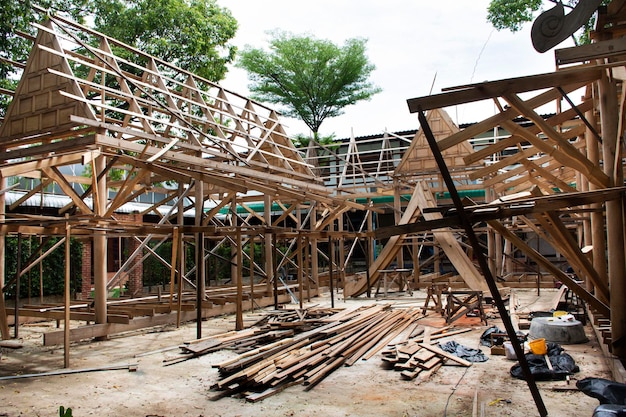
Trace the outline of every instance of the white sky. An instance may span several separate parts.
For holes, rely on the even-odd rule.
[[[325,120],[320,129],[322,135],[335,134],[337,138],[378,134],[386,129],[393,132],[418,128],[417,114],[409,114],[406,99],[428,95],[441,92],[443,88],[479,82],[550,72],[555,69],[553,49],[541,55],[532,48],[529,22],[521,32],[513,34],[509,31],[495,31],[486,19],[489,0],[442,0],[436,1],[414,0],[318,0],[314,1],[282,0],[218,0],[218,4],[229,9],[239,23],[239,30],[232,42],[238,46],[266,47],[270,38],[268,31],[278,29],[298,34],[307,34],[342,45],[346,39],[358,37],[367,38],[367,56],[376,68],[369,79],[384,90],[371,99],[346,108],[344,115]],[[446,109],[456,123],[478,122],[494,113],[494,105],[490,100]],[[221,86],[247,96],[249,82],[245,71],[232,67]],[[309,133],[308,128],[300,121],[284,118],[283,122],[288,134]],[[556,48],[572,46],[571,41],[566,41]]]

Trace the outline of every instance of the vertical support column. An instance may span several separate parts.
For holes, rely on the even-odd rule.
[[[202,178],[195,181],[195,226],[199,229],[195,235],[196,245],[196,306],[197,310],[196,319],[196,327],[197,339],[202,338],[202,304],[206,297],[205,284],[205,263],[204,256],[205,252],[204,247],[204,234],[200,229],[203,224],[204,200],[204,191]]]
[[[303,285],[304,263],[303,250],[303,246],[302,244],[303,238],[299,231],[297,237],[297,244],[296,248],[297,252],[297,261],[298,267],[297,274],[299,294],[299,306],[301,310],[303,307],[303,300],[304,296]]]
[[[394,189],[394,224],[399,224],[402,217],[402,204],[401,199],[400,188],[398,184],[395,184]],[[403,244],[402,240],[399,239],[400,249],[396,258],[397,268],[404,268],[404,251]]]
[[[315,285],[315,289],[319,292],[319,266],[318,245],[318,241],[317,234],[315,234],[310,238],[311,274],[312,279]],[[318,231],[313,229],[317,220],[317,207],[313,207],[311,215],[311,229],[313,233],[317,233]]]
[[[237,273],[236,282],[237,293],[236,308],[236,330],[241,330],[244,328],[243,321],[243,291],[242,282],[243,278],[242,274],[243,270],[243,258],[242,237],[241,228],[237,225],[236,242],[236,269]]]
[[[337,282],[337,290],[339,290],[340,286],[345,286],[345,249],[344,216],[342,213],[338,219],[337,225],[337,229],[340,233],[338,239],[338,255],[335,261],[338,267]]]
[[[70,239],[71,233],[69,221],[69,218],[66,214],[65,237],[65,268],[64,291],[64,368],[70,368],[70,277],[71,279],[70,272],[71,272],[70,265],[71,258],[70,249]]]
[[[6,314],[5,297],[3,289],[6,279],[5,259],[6,257],[6,236],[3,232],[0,236],[0,333],[4,341],[10,338],[7,315]],[[0,225],[4,224],[5,220],[6,206],[6,198],[5,193],[0,193]],[[7,186],[7,182],[5,177],[0,176],[0,191],[5,189]]]
[[[255,295],[254,281],[255,271],[255,236],[249,236],[249,277],[251,308],[251,312],[254,313]]]
[[[184,288],[185,264],[186,258],[186,252],[184,244],[184,232],[180,231],[178,234],[178,240],[176,245],[178,250],[177,254],[178,264],[178,276],[177,299],[177,315],[176,326],[180,327],[181,322],[183,290]],[[176,222],[179,227],[184,227],[184,198],[180,198],[184,193],[184,184],[179,183],[178,194],[179,197],[177,203],[177,218]],[[171,266],[174,268],[177,266],[173,265]]]
[[[266,229],[264,236],[265,245],[264,245],[266,280],[266,291],[269,293],[272,289],[272,285],[275,277],[274,273],[275,269],[273,265],[273,248],[272,235],[270,231],[272,226],[271,209],[272,201],[271,196],[266,194],[264,197],[264,218]]]
[[[626,271],[624,247],[624,230],[622,206],[622,198],[605,202],[606,210],[608,262],[610,297],[612,341],[612,351],[618,358],[626,358],[626,311],[623,307],[623,301],[626,297]],[[622,165],[617,153],[621,147],[619,139],[623,133],[618,131],[618,116],[617,89],[614,81],[609,80],[605,72],[599,82],[600,90],[601,128],[603,139],[603,170],[610,177],[612,185],[623,185]]]
[[[597,272],[598,276],[608,289],[607,263],[606,254],[606,238],[604,228],[604,216],[602,210],[602,202],[590,204],[591,211],[590,214],[590,243],[593,247],[592,254],[592,261],[594,268]],[[585,132],[587,156],[590,161],[599,167],[600,162],[599,149],[599,144],[597,139],[591,130],[588,127]],[[593,127],[597,122],[593,111],[587,111],[584,115]],[[595,293],[599,300],[609,305],[609,300],[603,299],[604,297],[599,293]],[[596,184],[589,182],[589,190],[595,190],[599,188]],[[592,283],[587,279],[587,289],[591,291]],[[590,96],[586,99],[592,99]]]
[[[334,294],[333,273],[335,260],[335,256],[334,239],[331,234],[329,241],[329,290],[331,298],[331,308],[334,308]]]
[[[106,232],[102,230],[95,230],[93,238],[94,262],[93,266],[94,272],[95,323],[99,324],[107,324],[107,241]],[[106,213],[107,199],[107,183],[105,171],[106,167],[106,157],[102,155],[93,160],[93,178],[92,180],[95,184],[94,191],[94,211],[97,216],[101,216]],[[101,339],[106,339],[106,337],[102,337]]]
[[[367,293],[367,298],[371,298],[371,275],[370,266],[373,264],[375,256],[375,240],[368,233],[367,241],[367,245],[365,257],[366,257],[366,271]],[[367,221],[367,231],[371,233],[374,231],[374,216],[377,214],[373,211],[369,211]],[[368,199],[368,206],[372,208],[372,203],[371,199]]]

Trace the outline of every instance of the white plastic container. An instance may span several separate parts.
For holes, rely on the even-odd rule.
[[[503,345],[505,349],[505,357],[510,360],[517,360],[517,357],[511,342],[506,340],[503,344]]]

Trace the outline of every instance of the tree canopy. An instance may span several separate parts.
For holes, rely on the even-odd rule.
[[[95,28],[99,31],[186,70],[212,81],[218,81],[224,78],[227,71],[227,65],[235,59],[236,47],[227,43],[234,37],[238,27],[237,22],[228,10],[218,6],[215,0],[93,0],[95,8]]]
[[[366,40],[358,38],[348,39],[341,48],[328,40],[322,40],[306,35],[295,35],[290,33],[275,31],[269,45],[269,51],[262,49],[245,46],[236,65],[246,70],[252,83],[249,87],[253,98],[266,102],[284,105],[283,113],[287,116],[300,119],[308,126],[316,137],[323,120],[342,115],[345,107],[370,98],[382,90],[367,80],[375,66],[369,62],[366,53]]]
[[[215,0],[44,0],[37,3],[55,13],[68,16],[83,24],[87,21],[93,21],[96,30],[119,40],[212,81],[218,81],[224,78],[227,71],[227,65],[235,59],[236,47],[229,44],[237,29],[237,22],[229,10],[219,7]],[[34,33],[30,23],[40,21],[43,16],[34,12],[31,6],[31,0],[0,0],[0,57],[17,62],[24,62],[30,49],[30,44],[22,37],[16,35],[17,32]],[[0,60],[0,79],[5,80],[14,68]]]

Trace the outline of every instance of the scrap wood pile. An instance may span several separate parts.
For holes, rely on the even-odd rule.
[[[418,383],[427,379],[441,367],[448,360],[455,364],[468,367],[471,366],[471,362],[449,353],[436,346],[432,345],[431,341],[442,338],[473,330],[470,328],[451,330],[450,326],[434,330],[418,325],[409,333],[405,339],[397,343],[390,345],[387,350],[382,351],[382,359],[388,368],[401,372],[402,379],[408,380],[412,380],[419,376]]]
[[[295,384],[303,384],[308,391],[339,367],[352,365],[360,359],[369,359],[422,317],[421,309],[392,309],[390,305],[376,305],[350,310],[343,310],[331,315],[314,318],[301,317],[283,322],[275,317],[264,321],[263,325],[236,332],[231,332],[201,340],[187,343],[180,347],[189,358],[221,349],[248,349],[234,358],[212,366],[219,370],[220,380],[211,388],[216,392],[212,399],[218,399],[225,396],[240,395],[253,402],[261,400]],[[295,325],[299,320],[301,327]]]

